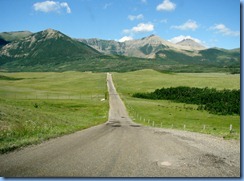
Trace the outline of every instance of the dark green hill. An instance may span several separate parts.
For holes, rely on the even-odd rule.
[[[14,41],[19,40],[26,37],[31,35],[33,33],[29,31],[16,31],[14,32],[4,32],[0,33],[0,39],[2,39],[8,42],[10,42]]]
[[[3,47],[0,51],[0,64],[3,64],[12,62],[12,64],[25,66],[45,64],[47,65],[51,63],[56,64],[60,63],[64,61],[71,61],[77,57],[82,58],[82,57],[87,58],[91,58],[100,55],[99,52],[83,43],[77,41],[61,33],[61,32],[50,29],[36,33],[17,41],[10,43]]]
[[[201,56],[201,61],[213,62],[219,64],[226,65],[224,66],[236,65],[240,65],[240,49],[231,50],[220,49],[216,48],[211,48],[209,49],[202,50],[198,53],[200,53],[202,57]]]

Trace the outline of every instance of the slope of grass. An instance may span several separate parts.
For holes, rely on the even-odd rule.
[[[1,85],[0,90],[0,152],[4,153],[29,144],[38,143],[44,140],[70,133],[103,123],[107,121],[108,109],[108,101],[101,101],[105,94],[106,90],[106,74],[99,74],[72,72],[65,72],[63,73],[5,73],[4,76],[10,77],[13,79],[5,80],[0,80]],[[20,80],[14,80],[18,78],[23,78]]]
[[[221,136],[225,138],[232,138],[239,139],[240,133],[240,116],[236,115],[214,115],[207,112],[198,110],[196,105],[180,103],[176,103],[171,101],[161,100],[149,100],[134,98],[131,95],[137,92],[151,92],[158,88],[167,87],[173,87],[184,86],[205,88],[203,87],[216,88],[217,90],[230,89],[240,89],[240,76],[236,75],[219,73],[173,73],[162,73],[151,70],[143,70],[139,71],[126,73],[113,73],[113,79],[118,92],[120,93],[128,109],[130,116],[137,122],[146,125],[169,128],[180,129],[184,129],[189,131],[200,132]],[[230,125],[232,125],[233,129],[230,134]]]

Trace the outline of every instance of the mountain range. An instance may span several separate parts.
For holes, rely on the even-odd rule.
[[[158,36],[154,35],[149,36],[141,39],[122,42],[118,42],[113,40],[103,40],[94,38],[90,39],[77,39],[81,42],[85,43],[90,46],[99,51],[106,54],[113,54],[129,56],[133,57],[146,58],[155,58],[158,51],[161,50],[173,50],[179,52],[186,53],[184,54],[189,54],[189,51],[195,52],[201,50],[206,49],[206,48],[193,40],[189,39],[186,39],[176,44],[170,42],[163,39]]]
[[[55,71],[76,70],[85,71],[89,70],[104,71],[112,70],[113,71],[127,70],[126,67],[130,70],[135,70],[143,68],[165,69],[168,65],[169,67],[178,66],[193,65],[225,67],[240,67],[240,49],[228,50],[216,48],[207,48],[191,39],[186,39],[176,44],[170,42],[155,35],[151,35],[142,39],[119,42],[112,40],[103,40],[95,38],[91,39],[74,39],[56,30],[50,29],[34,33],[28,31],[10,32],[6,32],[0,33],[0,70],[5,71]],[[122,63],[124,67],[121,67]]]

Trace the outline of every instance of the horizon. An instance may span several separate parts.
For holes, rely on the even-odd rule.
[[[3,10],[0,13],[4,18],[0,26],[0,32],[29,31],[35,33],[50,28],[59,31],[72,38],[82,38],[86,39],[95,38],[105,40],[113,40],[121,42],[128,40],[134,40],[149,36],[153,34],[172,43],[176,43],[186,39],[191,39],[200,44],[208,48],[219,47],[217,48],[232,49],[240,48],[240,0],[225,0],[223,4],[220,0],[206,0],[204,1],[188,0],[125,0],[121,1],[117,0],[88,0],[74,1],[68,0],[56,1],[34,0],[19,1],[15,0],[1,0],[0,4]],[[7,11],[11,7],[14,11]]]

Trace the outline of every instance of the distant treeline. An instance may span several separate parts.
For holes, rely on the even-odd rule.
[[[178,102],[193,104],[196,104],[200,106],[198,106],[198,110],[206,110],[214,114],[220,114],[224,115],[239,114],[240,116],[240,90],[218,90],[211,88],[200,88],[180,86],[181,87],[174,87],[158,89],[153,92],[149,93],[137,93],[133,94],[133,97],[159,100],[157,99],[168,100],[172,100]]]

